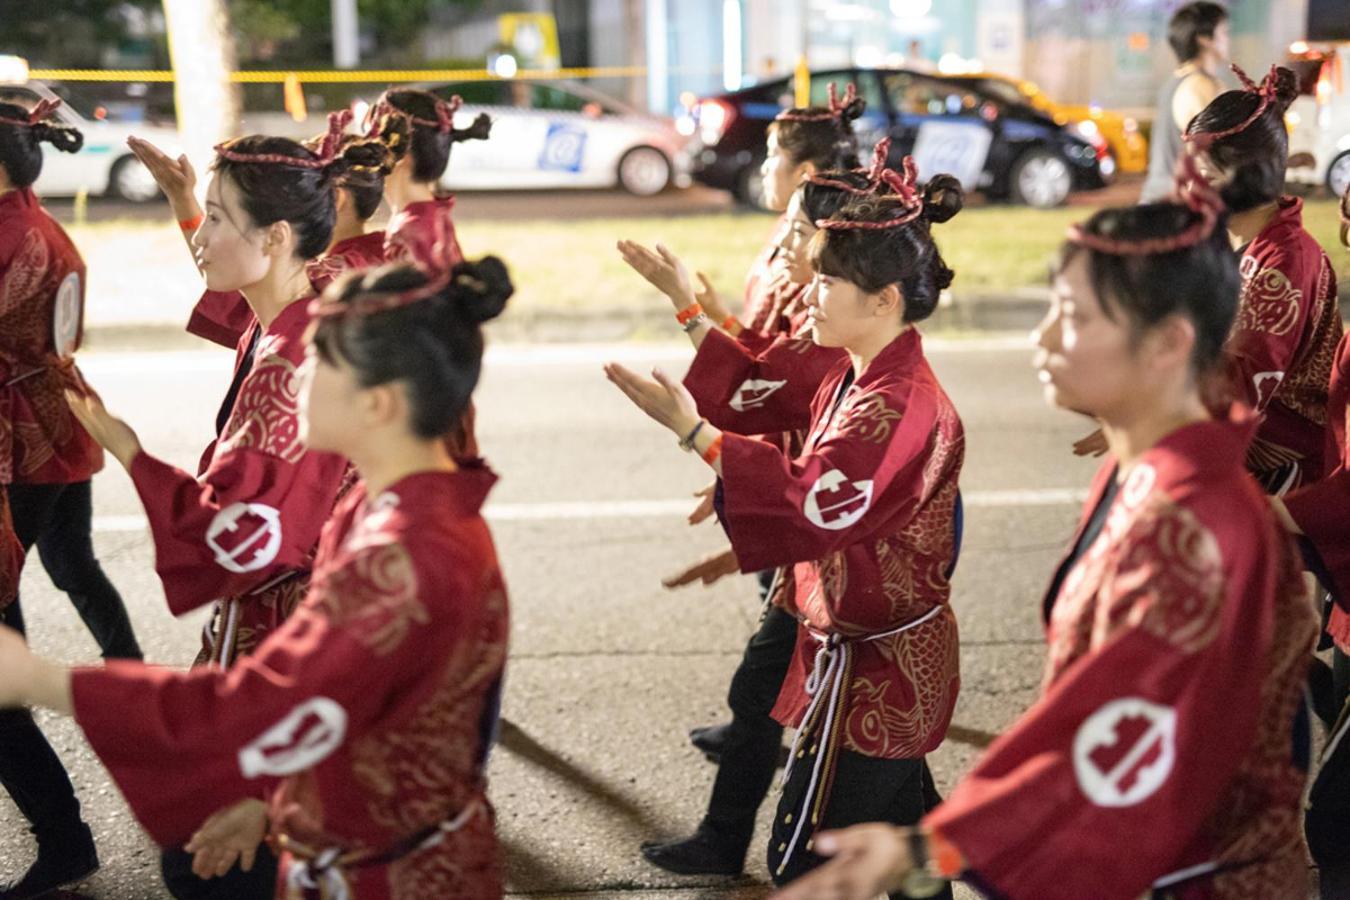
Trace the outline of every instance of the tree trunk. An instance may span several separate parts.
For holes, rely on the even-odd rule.
[[[240,120],[239,88],[228,79],[236,64],[236,55],[225,0],[163,0],[171,61],[175,74],[175,102],[178,126],[183,148],[199,171],[210,162],[214,145],[234,135]]]

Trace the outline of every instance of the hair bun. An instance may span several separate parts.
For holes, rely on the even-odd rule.
[[[1282,115],[1288,108],[1299,97],[1299,90],[1298,79],[1295,73],[1287,67],[1280,66],[1275,68],[1274,74],[1275,82],[1275,103]]]
[[[35,140],[51,144],[59,151],[69,153],[76,153],[83,147],[84,139],[82,133],[73,127],[43,121],[32,126],[32,133]]]
[[[861,97],[857,97],[841,110],[841,117],[842,121],[851,123],[862,117],[866,111],[867,105],[867,101]]]
[[[514,290],[506,265],[497,256],[486,256],[475,262],[464,261],[455,266],[451,271],[450,297],[455,309],[472,322],[480,324],[495,318],[501,314]]]
[[[341,158],[348,167],[354,169],[379,170],[381,174],[388,175],[390,168],[390,151],[387,145],[378,140],[355,140],[346,144],[341,151]]]
[[[947,222],[964,208],[964,192],[959,180],[949,174],[938,174],[928,181],[924,189],[924,208],[923,217],[929,222],[939,224]]]
[[[480,113],[467,129],[451,128],[451,143],[469,140],[485,140],[489,138],[493,122],[491,118],[485,113]]]

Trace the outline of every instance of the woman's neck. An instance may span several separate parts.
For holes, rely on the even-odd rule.
[[[442,440],[427,441],[404,432],[398,436],[368,434],[364,447],[352,451],[349,458],[358,470],[366,486],[367,496],[375,497],[403,479],[422,472],[452,472],[458,468]]]
[[[1279,212],[1279,201],[1274,201],[1243,212],[1232,214],[1227,222],[1231,245],[1236,249],[1248,244],[1275,219]]]
[[[1179,396],[1165,403],[1155,403],[1144,409],[1103,420],[1103,428],[1112,454],[1118,462],[1122,472],[1128,469],[1145,453],[1169,435],[1183,427],[1210,419],[1210,415],[1201,400],[1198,390],[1190,386]]]
[[[335,226],[331,242],[326,252],[330,251],[338,244],[344,241],[363,236],[365,232],[365,221],[354,216],[344,217],[340,216]]]
[[[244,288],[241,292],[265,331],[286,307],[313,292],[303,261],[292,258],[288,260],[274,264],[262,281]]]
[[[412,203],[436,200],[435,182],[417,182],[409,180],[407,181],[396,181],[390,185],[387,198],[393,211],[397,214]]]
[[[855,379],[861,376],[867,367],[878,355],[898,337],[913,326],[902,324],[897,327],[889,327],[881,328],[845,348],[852,362]]]

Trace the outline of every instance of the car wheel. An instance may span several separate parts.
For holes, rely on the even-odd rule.
[[[1350,186],[1350,150],[1342,153],[1333,160],[1328,168],[1326,184],[1328,188],[1336,198],[1343,197]]]
[[[736,199],[743,205],[762,210],[767,210],[764,200],[763,191],[763,181],[761,173],[762,160],[756,159],[742,169],[737,177],[734,192]]]
[[[671,181],[672,165],[663,152],[653,147],[644,146],[634,148],[625,153],[618,166],[618,180],[621,187],[633,195],[646,197],[655,195],[665,190]]]
[[[108,193],[117,198],[131,202],[142,203],[156,199],[160,194],[159,188],[150,173],[134,156],[128,155],[118,159],[112,168]]]
[[[1061,156],[1047,149],[1036,149],[1028,152],[1017,160],[1011,174],[1012,197],[1017,202],[1043,209],[1058,207],[1066,201],[1072,186],[1072,176],[1068,165]]]

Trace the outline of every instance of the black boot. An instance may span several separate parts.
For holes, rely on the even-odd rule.
[[[731,727],[730,722],[717,725],[701,727],[692,729],[689,733],[690,742],[697,749],[704,754],[709,761],[715,764],[720,764],[728,731]]]
[[[85,880],[95,873],[100,865],[92,835],[87,826],[82,823],[78,832],[65,839],[50,839],[39,842],[38,858],[18,882],[0,889],[0,900],[25,900],[42,897],[56,890]]]
[[[738,875],[743,872],[747,842],[722,837],[703,823],[694,834],[686,838],[663,842],[646,842],[641,845],[641,852],[648,861],[660,868],[673,873],[685,875]]]

